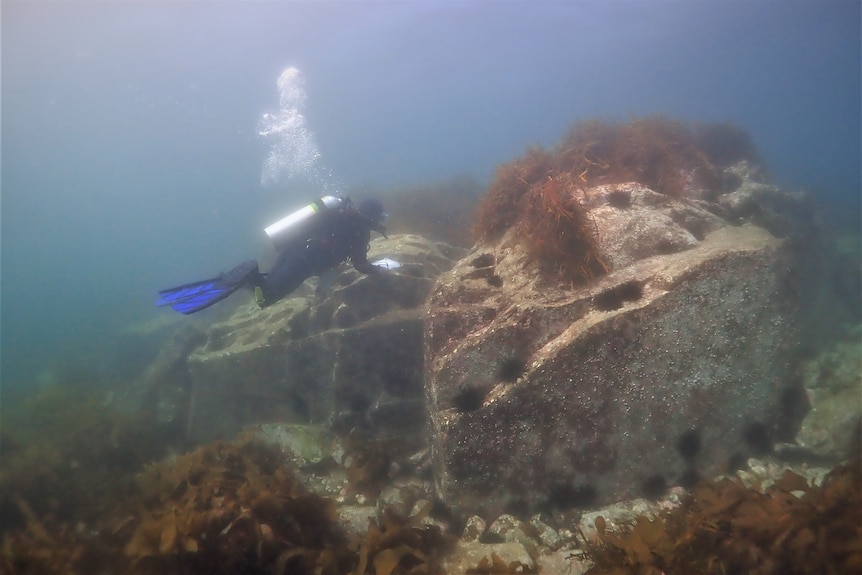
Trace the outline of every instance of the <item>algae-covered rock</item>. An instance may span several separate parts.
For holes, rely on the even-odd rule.
[[[619,269],[651,255],[677,253],[695,247],[707,234],[727,224],[722,219],[697,205],[653,191],[637,182],[617,185],[600,186],[583,191],[582,201],[591,211],[596,228],[597,241],[602,252],[614,269]]]
[[[328,428],[315,425],[285,424],[264,424],[259,427],[259,435],[262,441],[279,447],[293,465],[300,469],[307,466],[318,464],[330,457],[337,462],[344,453],[336,437]]]
[[[398,269],[367,277],[344,265],[326,296],[293,296],[262,310],[249,301],[226,320],[209,327],[205,343],[190,354],[186,362],[192,394],[188,420],[188,436],[196,442],[228,437],[246,425],[271,422],[326,425],[347,433],[359,430],[383,436],[400,434],[421,444],[426,420],[422,389],[422,324],[424,312],[422,305],[437,276],[465,251],[410,234],[372,240],[369,252],[370,262],[389,257],[402,265]]]
[[[494,245],[481,244],[441,278],[431,295],[426,326],[426,393],[432,422],[434,471],[439,496],[459,513],[492,517],[507,509],[524,510],[595,505],[638,495],[653,496],[697,476],[717,473],[744,454],[767,450],[784,428],[789,401],[801,396],[798,379],[793,378],[798,306],[786,242],[753,225],[729,226],[711,214],[629,183],[581,193],[597,231],[598,244],[616,269],[579,287],[554,283],[538,276],[517,232],[509,231]],[[631,242],[622,230],[639,229],[639,242]],[[680,243],[664,240],[675,237],[688,239]]]
[[[812,454],[834,461],[838,461],[859,455],[862,430],[862,341],[858,329],[847,341],[841,342],[806,364],[804,372],[805,388],[811,403],[811,411],[806,415],[796,440],[797,444]]]

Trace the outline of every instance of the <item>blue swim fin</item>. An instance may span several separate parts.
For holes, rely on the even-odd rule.
[[[157,306],[168,306],[181,313],[188,315],[204,309],[226,298],[242,286],[253,282],[259,276],[257,261],[249,260],[241,264],[230,271],[217,277],[199,281],[159,291],[160,299],[154,304]]]

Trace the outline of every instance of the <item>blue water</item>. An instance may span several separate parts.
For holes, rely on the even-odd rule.
[[[6,0],[2,7],[2,385],[33,385],[61,357],[99,365],[118,330],[167,312],[151,307],[157,289],[215,274],[242,260],[268,253],[262,228],[320,192],[415,184],[468,173],[485,183],[496,165],[516,158],[531,144],[552,145],[574,120],[596,117],[608,119],[657,114],[693,121],[732,121],[748,129],[780,186],[811,191],[820,201],[859,215],[860,186],[860,3],[856,1],[720,2],[716,1],[300,3],[262,2],[27,2]],[[292,66],[302,73],[304,96],[296,105],[314,158],[298,178],[283,167],[267,179],[266,164],[281,140],[259,135],[267,119],[284,112],[278,78]]]

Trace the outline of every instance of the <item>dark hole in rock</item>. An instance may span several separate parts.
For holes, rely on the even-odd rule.
[[[488,545],[505,543],[506,541],[503,535],[496,533],[487,531],[480,535],[479,540],[480,543]]]
[[[781,441],[791,442],[797,434],[805,417],[811,409],[811,405],[804,387],[802,378],[796,377],[782,389],[780,397],[781,413],[778,429],[776,431],[776,437]]]
[[[693,467],[692,467],[683,472],[679,479],[679,485],[684,488],[689,489],[693,488],[700,482],[701,478],[700,473]]]
[[[746,426],[743,432],[743,439],[753,454],[760,456],[768,454],[772,451],[774,442],[770,431],[766,425],[760,422],[753,422]]]
[[[677,441],[676,446],[679,453],[686,461],[690,461],[694,459],[700,451],[701,447],[701,442],[700,431],[693,429],[682,434]]]
[[[551,488],[548,502],[551,508],[563,511],[574,508],[588,507],[594,504],[598,498],[598,494],[595,488],[591,485],[580,485],[576,486],[565,484],[560,484]]]
[[[470,263],[471,266],[475,268],[489,267],[495,265],[495,259],[494,255],[489,253],[485,253],[478,256],[473,259]]]
[[[504,360],[499,366],[496,375],[496,379],[499,381],[511,383],[515,382],[526,371],[526,362],[523,358],[517,357],[511,357]]]
[[[656,474],[647,478],[641,485],[641,492],[644,497],[650,499],[657,499],[666,493],[668,488],[667,482],[664,476],[660,474]]]
[[[298,417],[304,420],[309,418],[310,414],[310,408],[308,398],[302,394],[298,393],[294,393],[290,395],[289,400],[291,407]]]
[[[596,308],[602,311],[610,311],[618,309],[627,301],[636,301],[643,296],[643,288],[641,283],[635,280],[631,280],[602,292],[594,297],[593,303]]]
[[[668,240],[661,240],[655,245],[654,252],[661,255],[667,255],[677,253],[679,249],[672,241]]]
[[[727,463],[727,467],[726,471],[729,473],[733,473],[739,470],[745,469],[747,466],[747,459],[744,454],[739,452],[734,452],[730,457]]]
[[[449,507],[440,499],[435,497],[432,501],[432,505],[429,514],[432,518],[439,520],[451,525],[455,523],[457,518]]]
[[[516,517],[524,517],[529,516],[531,511],[529,505],[522,499],[516,498],[506,502],[503,509],[504,513],[512,515]]]
[[[479,268],[469,272],[464,275],[464,278],[469,279],[487,279],[493,275],[493,268]]]
[[[201,480],[205,477],[205,470],[199,469],[201,470],[194,470],[190,472],[187,478],[188,483],[195,486],[200,484]]]
[[[709,228],[706,222],[695,222],[689,223],[684,221],[681,225],[687,229],[698,241],[703,241],[705,238]]]
[[[354,413],[364,413],[372,406],[372,399],[368,395],[358,391],[353,392],[345,392],[342,398],[343,404]]]
[[[485,321],[489,322],[494,320],[497,316],[497,310],[493,308],[486,308],[481,311],[481,318]]]
[[[247,448],[248,452],[247,457],[253,453],[254,459],[259,467],[260,471],[268,475],[274,474],[278,468],[280,468],[283,463],[281,452],[271,450],[266,446],[262,444],[250,444]]]
[[[614,190],[607,194],[607,203],[612,207],[620,209],[624,209],[631,206],[631,192],[620,190]]]
[[[498,275],[494,274],[490,276],[486,280],[489,285],[495,287],[502,287],[503,283],[502,278]]]
[[[485,390],[475,387],[466,387],[457,393],[453,399],[453,407],[460,413],[470,413],[482,408],[486,394]]]

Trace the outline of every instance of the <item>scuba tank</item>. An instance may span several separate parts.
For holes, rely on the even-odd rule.
[[[276,248],[281,248],[293,242],[306,240],[312,223],[320,218],[315,217],[318,213],[340,209],[348,205],[349,199],[330,196],[324,196],[270,225],[264,229],[265,233],[273,242]]]

